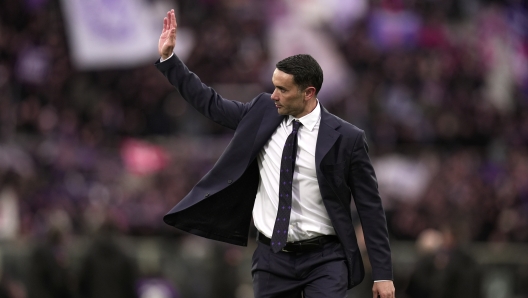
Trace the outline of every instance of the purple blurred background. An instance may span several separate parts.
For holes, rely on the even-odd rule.
[[[272,91],[271,74],[277,61],[295,53],[309,53],[321,63],[326,79],[318,99],[334,114],[366,130],[384,202],[394,254],[397,297],[528,297],[528,152],[528,13],[526,1],[444,0],[356,0],[263,0],[139,0],[135,1],[101,0],[2,0],[0,10],[0,297],[167,297],[251,297],[250,257],[254,249],[234,247],[186,235],[163,224],[162,217],[213,165],[233,134],[196,113],[153,66],[163,15],[170,8],[177,9],[178,47],[176,52],[201,79],[229,99],[247,101],[263,91]],[[368,275],[364,284],[350,292],[352,297],[371,297]]]

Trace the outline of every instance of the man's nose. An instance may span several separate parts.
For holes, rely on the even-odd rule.
[[[275,89],[274,91],[271,95],[271,99],[275,101],[279,100],[279,98],[277,94],[277,92]]]

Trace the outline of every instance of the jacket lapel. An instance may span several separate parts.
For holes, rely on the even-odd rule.
[[[264,114],[257,132],[253,146],[250,160],[253,160],[266,143],[270,139],[271,135],[275,132],[280,123],[286,117],[283,115],[279,115],[276,110],[268,112]]]
[[[322,160],[326,155],[332,147],[341,134],[335,130],[340,126],[340,125],[336,118],[328,112],[325,108],[321,106],[321,118],[318,136],[317,140],[315,158],[316,166],[320,169],[321,164]]]
[[[321,108],[321,118],[316,148],[315,159],[317,167],[320,167],[322,160],[324,157],[332,147],[341,134],[335,130],[340,126],[340,125],[333,115],[328,112],[322,105]],[[259,127],[252,149],[250,160],[253,160],[269,139],[280,123],[286,116],[278,114],[275,109],[273,109],[264,114]]]

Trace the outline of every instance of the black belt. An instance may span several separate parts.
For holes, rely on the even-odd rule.
[[[288,242],[282,251],[287,252],[303,252],[312,251],[323,247],[323,245],[332,242],[339,242],[338,237],[334,235],[323,235],[325,236],[320,236],[310,239],[292,242]],[[268,237],[264,236],[262,233],[258,232],[257,235],[257,240],[262,243],[269,246],[271,241]]]

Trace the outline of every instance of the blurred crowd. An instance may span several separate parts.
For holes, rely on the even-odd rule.
[[[417,1],[409,0],[318,1],[242,0],[147,0],[177,7],[178,26],[194,33],[194,46],[185,62],[206,83],[233,95],[233,99],[248,101],[260,91],[272,91],[271,73],[277,60],[298,52],[307,52],[319,60],[325,72],[325,82],[318,98],[328,110],[366,131],[386,207],[391,238],[398,240],[415,240],[425,229],[440,228],[447,221],[457,221],[465,230],[464,241],[507,242],[528,242],[528,8],[522,0]],[[208,121],[188,107],[151,63],[133,68],[79,71],[69,57],[69,46],[59,0],[5,0],[0,2],[0,240],[39,238],[56,230],[75,235],[89,235],[109,221],[122,233],[129,235],[178,235],[177,231],[166,226],[160,219],[212,166],[227,143],[232,132]],[[407,193],[403,180],[401,187],[381,170],[394,169],[397,177],[416,177],[414,191]]]

